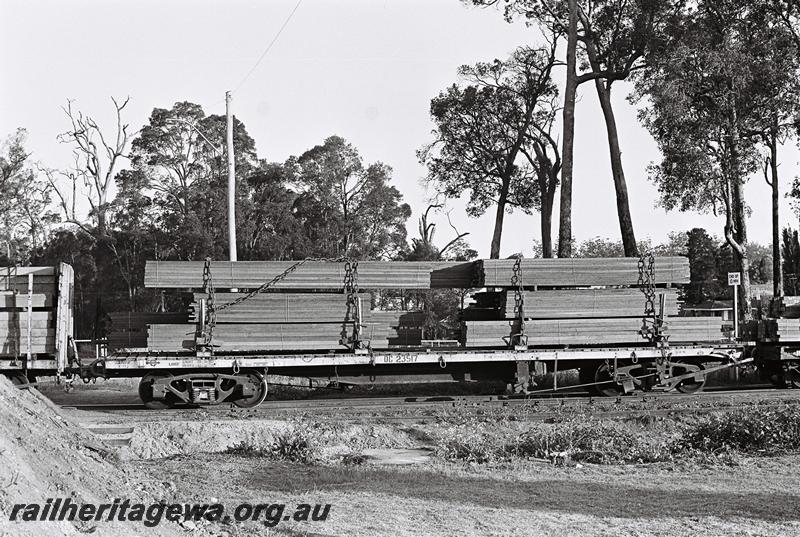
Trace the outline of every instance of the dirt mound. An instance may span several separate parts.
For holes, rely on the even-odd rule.
[[[40,536],[76,535],[95,531],[92,526],[97,526],[101,534],[128,535],[139,535],[144,528],[132,522],[11,522],[8,517],[14,504],[45,503],[46,499],[71,497],[74,503],[92,502],[107,503],[117,498],[129,498],[133,501],[155,501],[166,496],[163,484],[140,480],[118,465],[115,453],[89,432],[64,417],[55,406],[35,390],[18,389],[4,376],[0,374],[0,535]],[[151,533],[162,535],[176,535],[182,532],[177,527],[171,528],[165,525],[150,529]]]

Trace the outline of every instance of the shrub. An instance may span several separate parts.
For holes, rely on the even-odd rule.
[[[446,460],[461,461],[481,464],[495,462],[506,458],[501,442],[498,442],[498,436],[485,431],[479,432],[460,429],[444,434],[437,443],[435,451],[436,455]]]
[[[243,441],[226,449],[225,453],[247,457],[259,457],[305,463],[310,462],[313,458],[311,434],[299,424],[293,423],[288,428],[273,434],[271,441],[268,445],[257,445],[251,442]]]
[[[271,447],[271,456],[276,459],[293,461],[294,462],[309,462],[312,457],[311,442],[310,434],[298,424],[293,424],[292,426],[275,434],[273,440]]]
[[[269,451],[263,448],[246,441],[244,441],[229,447],[223,453],[246,457],[264,457],[269,456]]]
[[[675,451],[693,450],[715,453],[733,451],[755,454],[778,454],[796,451],[800,448],[800,405],[784,405],[777,407],[769,407],[754,405],[748,408],[724,413],[712,414],[698,418],[694,423],[685,424],[682,437],[675,445]]]

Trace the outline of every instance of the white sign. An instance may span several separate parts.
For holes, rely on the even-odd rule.
[[[729,272],[728,275],[728,285],[731,286],[741,285],[741,274],[738,272]]]

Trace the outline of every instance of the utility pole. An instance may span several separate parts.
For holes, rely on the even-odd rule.
[[[237,261],[236,231],[235,208],[235,164],[233,138],[233,117],[231,107],[231,92],[226,90],[225,99],[226,104],[227,132],[227,152],[228,174],[228,220],[229,242],[229,261]]]

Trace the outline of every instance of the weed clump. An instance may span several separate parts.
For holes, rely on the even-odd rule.
[[[305,463],[311,463],[315,458],[314,443],[310,432],[301,425],[296,423],[285,429],[275,433],[268,445],[258,445],[248,441],[244,441],[228,448],[225,453],[246,457],[254,457]]]

